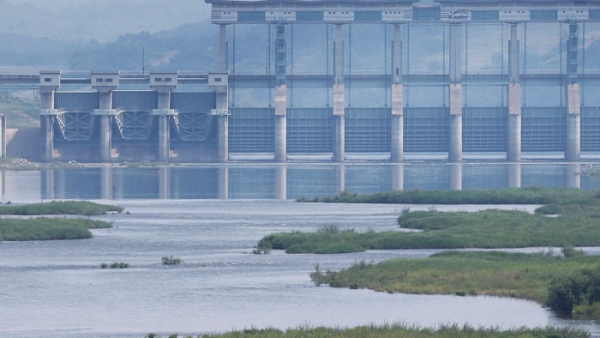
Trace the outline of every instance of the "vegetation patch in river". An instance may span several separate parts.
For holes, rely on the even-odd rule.
[[[552,327],[540,328],[518,328],[507,330],[501,330],[497,328],[474,328],[469,326],[447,325],[442,325],[436,328],[423,328],[401,324],[394,325],[366,326],[360,326],[353,328],[302,327],[289,329],[284,331],[273,328],[261,329],[249,329],[219,334],[207,334],[197,337],[208,338],[252,338],[256,337],[267,338],[323,338],[327,337],[346,338],[395,338],[399,337],[408,338],[453,338],[457,337],[486,338],[528,338],[535,337],[587,338],[591,335],[584,330],[573,328],[556,328]]]
[[[600,302],[600,257],[595,256],[575,255],[570,257],[547,254],[534,254],[495,252],[459,252],[449,251],[430,256],[424,259],[394,259],[375,264],[360,262],[347,269],[336,272],[330,271],[322,272],[318,265],[310,277],[316,285],[326,284],[332,287],[363,288],[393,293],[473,295],[485,295],[521,298],[536,301],[564,314],[575,314],[574,309],[587,313],[594,310]]]
[[[176,257],[170,256],[163,256],[161,260],[162,261],[162,265],[178,265],[182,263],[183,262],[182,259]]]
[[[129,263],[123,262],[113,262],[109,264],[107,263],[101,263],[101,268],[104,269],[108,268],[113,269],[121,269],[128,268],[130,267]]]
[[[564,215],[560,217],[549,217],[539,214],[534,215],[521,211],[499,210],[494,209],[477,212],[441,212],[433,210],[424,211],[405,212],[397,219],[402,228],[421,231],[393,231],[379,232],[371,231],[360,233],[351,229],[332,232],[323,229],[310,233],[296,231],[287,233],[276,233],[265,236],[259,241],[257,248],[285,249],[287,253],[332,253],[355,252],[378,249],[437,249],[484,248],[555,247],[561,247],[565,245],[580,246],[600,246],[600,218],[593,217],[584,213]]]
[[[586,198],[594,193],[582,190],[559,188],[544,188],[532,186],[530,187],[481,190],[441,190],[431,191],[419,189],[398,191],[382,192],[371,194],[361,194],[345,191],[335,196],[319,197],[310,199],[303,197],[298,199],[299,202],[351,203],[373,203],[396,204],[444,204],[448,205],[465,204],[541,204],[560,203],[567,200],[574,200]]]
[[[83,215],[87,216],[98,215],[102,215],[108,212],[117,212],[119,213],[123,211],[123,207],[102,204],[86,201],[52,201],[45,203],[37,203],[21,205],[9,205],[0,207],[0,215]]]
[[[395,231],[358,233],[351,229],[331,231],[325,228],[313,233],[294,232],[290,233],[277,233],[266,236],[259,241],[257,248],[285,249],[287,253],[332,253],[355,252],[373,249],[445,249],[468,248],[498,248],[583,246],[600,246],[600,193],[570,189],[533,188],[504,189],[485,191],[453,191],[449,192],[435,191],[422,192],[418,191],[409,192],[405,195],[400,192],[376,194],[363,196],[409,196],[413,194],[420,198],[407,198],[412,203],[477,203],[476,197],[489,196],[481,203],[522,203],[545,202],[549,203],[537,209],[533,215],[526,212],[513,210],[488,210],[477,212],[440,212],[434,209],[426,211],[412,211],[406,208],[397,219],[401,228],[419,231]],[[357,200],[364,201],[361,195],[355,195]],[[552,214],[558,217],[547,217]]]
[[[109,228],[112,226],[108,222],[86,219],[45,218],[26,219],[14,219],[0,218],[0,240],[11,241],[55,240],[78,239],[91,238],[92,234],[89,229]]]

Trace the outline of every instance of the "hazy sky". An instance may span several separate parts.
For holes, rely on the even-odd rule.
[[[162,30],[175,28],[183,24],[207,20],[210,16],[210,6],[202,0],[0,0],[0,34],[16,34],[65,39],[96,39],[100,41],[107,41],[116,39],[120,35],[145,31],[154,32]]]
[[[61,9],[67,6],[74,5],[96,5],[113,4],[117,4],[125,2],[132,3],[143,3],[148,0],[3,0],[7,3],[18,4],[29,4],[33,6],[46,9],[51,10]],[[194,0],[196,1],[204,6],[208,10],[208,5],[202,0]],[[171,2],[176,5],[181,0],[176,0]]]

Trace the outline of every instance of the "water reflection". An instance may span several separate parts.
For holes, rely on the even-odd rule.
[[[35,199],[206,199],[275,199],[282,200],[338,194],[345,190],[362,193],[396,190],[459,190],[530,186],[564,187],[588,189],[600,188],[600,178],[581,174],[582,169],[598,164],[562,163],[434,163],[418,162],[420,163],[380,164],[363,163],[353,164],[243,164],[139,168],[98,167],[73,170],[51,169],[34,172],[38,180],[37,188],[28,190],[28,196],[33,194]],[[29,177],[32,173],[3,171],[0,185],[3,200],[19,200],[21,191],[10,187],[19,184],[21,174]],[[9,194],[17,191],[16,196]]]
[[[508,164],[508,187],[514,188],[518,188],[521,187],[521,163],[510,163],[512,164]]]

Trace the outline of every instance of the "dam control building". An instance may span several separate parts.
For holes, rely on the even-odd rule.
[[[513,0],[439,0],[425,3],[411,0],[206,0],[211,6],[211,21],[219,28],[219,68],[210,73],[186,72],[137,73],[125,72],[92,72],[88,74],[46,71],[34,76],[0,76],[0,83],[36,83],[42,96],[41,126],[42,158],[47,161],[59,160],[95,161],[227,162],[235,155],[260,155],[280,163],[296,156],[325,156],[337,163],[360,154],[384,154],[392,162],[402,162],[406,153],[446,153],[450,162],[461,162],[465,153],[505,153],[507,161],[520,161],[523,153],[561,152],[568,161],[579,161],[582,152],[600,152],[600,71],[587,65],[598,55],[591,55],[588,49],[600,27],[600,0],[585,1]],[[247,45],[251,31],[252,43],[265,45],[259,63],[251,65],[241,62],[247,51],[239,46]],[[530,51],[543,45],[554,58],[539,61],[539,55]],[[71,90],[72,85],[89,84],[90,90]],[[485,65],[480,61],[482,54],[487,55]]]

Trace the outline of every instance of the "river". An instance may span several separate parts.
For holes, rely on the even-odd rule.
[[[248,328],[314,326],[349,326],[394,323],[432,327],[442,324],[501,327],[580,326],[600,334],[600,322],[559,319],[552,312],[533,302],[506,298],[408,295],[313,286],[308,275],[318,263],[322,269],[341,269],[361,260],[375,262],[398,257],[426,257],[436,250],[371,251],[338,255],[289,255],[276,251],[267,255],[252,255],[252,248],[263,235],[279,231],[312,231],[330,223],[360,231],[397,229],[396,219],[404,205],[357,205],[297,203],[288,199],[294,196],[312,196],[339,189],[339,165],[286,165],[286,198],[281,198],[281,187],[276,187],[277,165],[228,165],[226,197],[219,180],[219,166],[170,168],[168,179],[162,178],[160,168],[111,169],[108,180],[105,168],[63,171],[12,171],[3,173],[2,197],[15,203],[45,200],[51,198],[88,199],[124,206],[127,212],[96,217],[113,223],[113,228],[93,231],[93,239],[65,241],[1,242],[0,250],[0,335],[8,337],[53,337],[76,338],[99,337],[142,337],[151,332],[161,333],[198,334]],[[362,191],[383,190],[384,184],[391,185],[393,165],[343,165],[344,187]],[[439,163],[404,174],[403,188],[450,186],[451,166]],[[546,182],[544,177],[555,177],[558,181],[547,180],[549,186],[568,186],[570,169],[566,163],[522,165],[521,182]],[[475,166],[464,164],[461,188],[466,189],[476,182],[484,182]],[[490,177],[482,188],[511,180],[505,175],[509,168],[498,163],[501,178]],[[600,184],[593,177],[577,175],[581,188],[591,189]],[[162,256],[174,256],[184,260],[180,266],[162,266]],[[126,262],[132,266],[127,269],[100,269],[101,263]],[[479,210],[477,206],[435,206],[439,210]],[[504,206],[532,211],[535,206]],[[428,209],[430,205],[410,206],[411,210]],[[591,254],[600,254],[600,248],[585,248]],[[496,168],[493,164],[485,163],[481,168]],[[531,252],[548,249],[521,249]],[[111,188],[101,187],[108,181]]]

